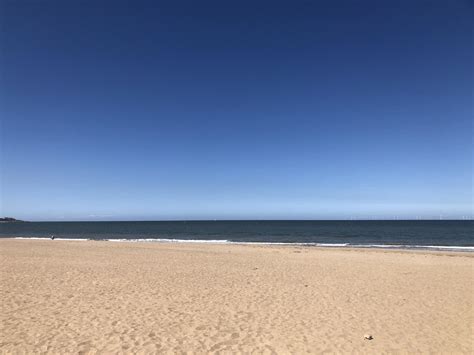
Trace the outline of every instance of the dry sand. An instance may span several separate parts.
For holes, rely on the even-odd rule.
[[[473,254],[289,247],[193,244],[164,244],[20,240],[2,239],[0,244],[1,285],[0,353],[73,353],[82,352],[121,353],[187,352],[196,353],[221,352],[287,353],[356,352],[362,353],[399,352],[473,352]],[[374,340],[364,340],[364,334],[373,334]]]

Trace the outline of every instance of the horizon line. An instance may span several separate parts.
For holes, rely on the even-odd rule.
[[[465,218],[450,218],[446,217],[441,219],[437,218],[396,218],[398,219],[380,218],[373,219],[367,218],[325,219],[142,219],[106,220],[17,220],[16,222],[25,223],[79,223],[90,222],[94,223],[111,222],[118,222],[116,223],[125,222],[270,222],[274,221],[291,222],[332,221],[336,222],[339,221],[470,221],[474,220],[473,217]],[[16,221],[9,222],[5,221],[0,223],[14,223]]]

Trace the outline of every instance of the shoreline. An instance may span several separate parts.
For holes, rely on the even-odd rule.
[[[82,242],[86,241],[99,242],[126,243],[168,244],[209,244],[226,245],[271,246],[294,247],[322,248],[339,249],[383,250],[431,252],[474,253],[474,246],[447,246],[425,245],[399,245],[377,244],[361,244],[339,243],[321,243],[279,242],[246,242],[223,240],[216,239],[212,240],[173,239],[161,238],[141,238],[137,239],[115,238],[104,239],[78,238],[66,238],[56,237],[53,241],[73,241]],[[24,237],[18,236],[16,237],[5,237],[0,239],[15,240],[33,240],[48,241],[52,239],[48,237]]]

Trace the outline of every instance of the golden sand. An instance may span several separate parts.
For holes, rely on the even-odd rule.
[[[1,285],[0,290],[0,353],[75,353],[80,352],[121,353],[189,352],[194,353],[223,352],[287,353],[356,352],[362,353],[399,352],[473,352],[474,255],[466,253],[448,253],[235,245],[83,242],[2,239],[0,244]],[[373,335],[373,340],[364,340],[364,334]]]

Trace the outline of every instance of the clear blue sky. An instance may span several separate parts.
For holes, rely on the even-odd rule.
[[[472,215],[473,153],[472,138],[473,90],[473,2],[468,0],[421,1],[116,1],[1,1],[1,194],[0,215],[35,220],[182,219],[314,219],[374,216],[380,218]]]

